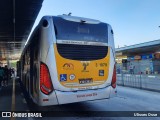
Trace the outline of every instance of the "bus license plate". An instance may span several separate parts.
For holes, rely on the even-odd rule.
[[[92,83],[94,81],[91,79],[80,79],[79,82],[81,84],[85,84]]]

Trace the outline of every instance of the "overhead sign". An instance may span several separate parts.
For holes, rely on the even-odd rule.
[[[153,54],[148,54],[146,55],[142,55],[141,58],[144,59],[152,59],[153,58]]]

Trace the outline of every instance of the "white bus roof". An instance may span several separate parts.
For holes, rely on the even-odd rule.
[[[88,18],[79,17],[73,16],[63,15],[59,15],[57,16],[67,20],[76,22],[80,22],[84,21],[85,23],[94,24],[98,24],[101,22],[98,20],[96,20]]]

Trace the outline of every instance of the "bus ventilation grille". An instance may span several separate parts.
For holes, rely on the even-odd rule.
[[[70,59],[73,60],[88,61],[101,59],[105,57],[106,57],[106,56],[108,52],[108,46],[99,46],[87,45],[83,45],[67,44],[57,44],[57,48],[60,55],[64,58]]]

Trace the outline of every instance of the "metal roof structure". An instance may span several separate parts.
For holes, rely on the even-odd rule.
[[[144,54],[158,52],[160,51],[160,39],[158,40],[156,40],[148,42],[137,44],[129,46],[118,48],[117,47],[116,52],[117,56],[122,55],[128,56],[133,55],[141,54],[146,53]]]
[[[23,47],[28,37],[33,25],[40,10],[41,9],[43,0],[1,0],[0,9],[0,61],[1,59],[5,59],[8,57],[13,57],[10,55],[20,54]]]

